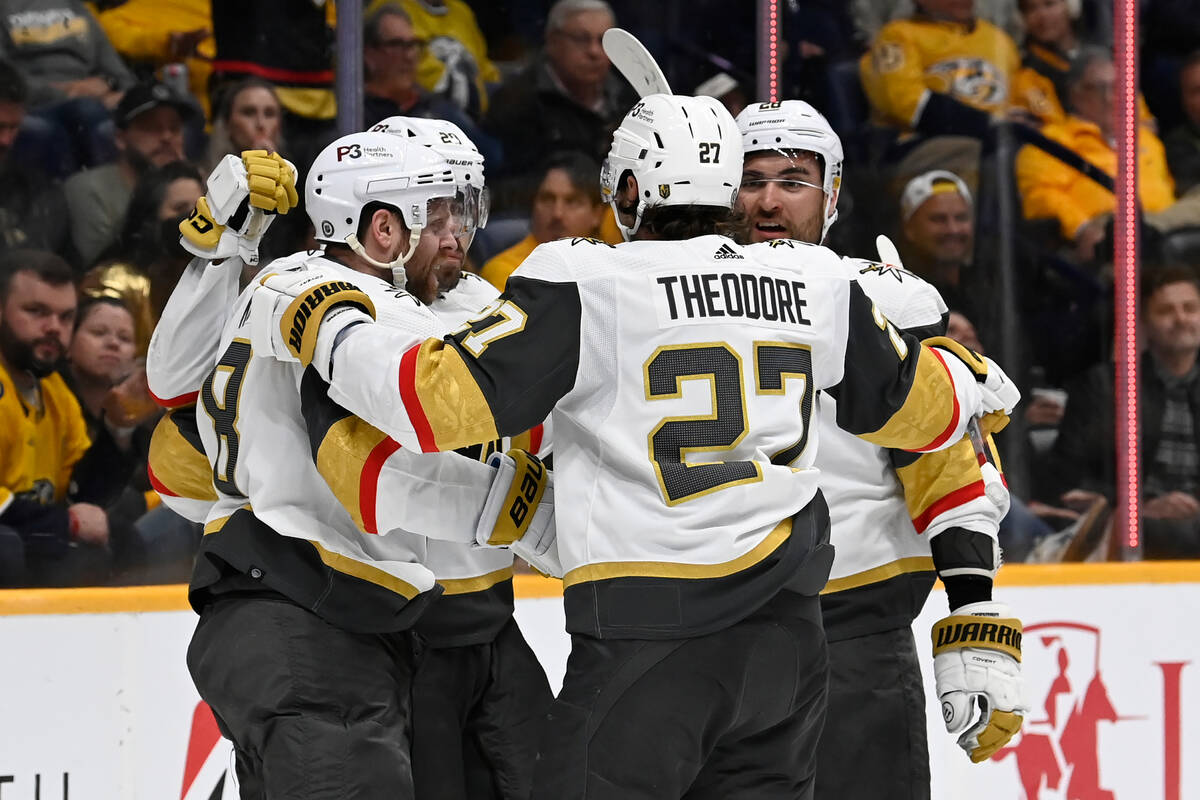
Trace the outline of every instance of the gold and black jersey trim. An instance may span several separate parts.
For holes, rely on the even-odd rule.
[[[428,645],[435,647],[459,647],[492,642],[512,617],[514,606],[512,571],[510,567],[474,578],[438,580],[444,592],[415,625],[414,629]]]
[[[932,559],[927,557],[905,558],[846,578],[829,582],[820,599],[827,641],[839,641],[902,627],[910,627],[921,611],[936,579]]]
[[[543,422],[558,400],[574,388],[579,362],[581,303],[577,285],[514,277],[509,280],[506,291],[480,316],[443,341],[430,339],[406,352],[401,359],[397,387],[423,452],[445,451],[531,430]]]
[[[151,486],[161,494],[204,501],[215,502],[217,497],[212,478],[212,469],[200,441],[195,415],[195,406],[191,405],[169,410],[157,423],[153,432],[149,449],[147,470]]]
[[[850,318],[842,382],[827,391],[837,400],[837,418],[839,426],[879,446],[919,450],[931,450],[941,445],[956,427],[961,413],[950,374],[940,358],[911,335],[897,331],[877,310],[858,284],[851,281],[848,313]]]
[[[631,639],[669,639],[701,635],[723,629],[749,616],[784,591],[815,596],[826,582],[834,551],[828,544],[829,516],[823,497],[818,493],[810,504],[776,528],[759,547],[741,557],[718,565],[694,565],[646,562],[590,565],[570,571],[571,582],[564,587],[564,601],[568,631],[600,638]]]
[[[371,565],[332,552],[314,542],[277,533],[259,519],[246,507],[206,526],[189,589],[189,600],[198,613],[212,600],[223,595],[258,591],[282,596],[340,628],[355,633],[385,633],[409,629],[441,591],[441,586],[423,593],[410,584]]]

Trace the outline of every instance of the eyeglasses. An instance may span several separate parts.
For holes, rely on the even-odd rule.
[[[427,41],[423,39],[410,39],[396,38],[379,41],[376,46],[392,50],[406,51],[410,53],[420,53],[427,47]]]
[[[742,181],[740,188],[741,193],[753,194],[764,190],[767,184],[773,183],[778,184],[785,193],[799,193],[804,188],[813,188],[824,193],[824,187],[807,181],[793,179],[773,178],[758,178]]]

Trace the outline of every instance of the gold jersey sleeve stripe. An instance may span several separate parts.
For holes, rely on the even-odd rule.
[[[427,452],[451,450],[499,438],[491,410],[481,389],[458,351],[447,347],[442,340],[428,339],[418,347],[409,350],[402,359],[399,378],[401,396],[417,430],[422,450]]]
[[[357,528],[373,533],[377,532],[366,527],[364,516],[369,516],[374,523],[374,510],[365,511],[362,504],[366,465],[370,464],[370,456],[379,444],[388,438],[380,430],[353,416],[346,416],[334,423],[326,432],[318,448],[316,462],[318,470],[340,503],[351,515]],[[372,487],[368,487],[371,500],[376,496]],[[374,478],[378,478],[378,470],[374,470]]]
[[[951,447],[938,451],[924,454],[911,464],[897,469],[896,473],[903,487],[910,517],[915,520],[922,519],[925,512],[943,499],[981,480],[978,461],[970,441],[964,439]]]
[[[217,496],[212,480],[212,468],[205,454],[196,450],[184,437],[175,423],[168,417],[163,417],[154,428],[148,454],[148,463],[154,488],[170,495],[204,501],[217,501]]]
[[[960,410],[951,375],[938,356],[927,347],[921,347],[913,383],[903,404],[879,430],[861,435],[863,438],[879,446],[910,450],[927,450],[940,444],[957,425]]]
[[[743,555],[730,561],[714,564],[691,564],[653,561],[605,562],[585,565],[569,571],[562,580],[564,588],[587,582],[625,577],[648,577],[682,579],[700,579],[725,577],[752,567],[773,553],[791,534],[791,517],[778,524],[759,544]]]

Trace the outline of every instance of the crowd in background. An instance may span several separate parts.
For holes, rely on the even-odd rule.
[[[303,169],[336,134],[335,49],[336,8],[313,0],[100,0],[0,0],[0,466],[0,586],[185,580],[199,530],[161,505],[145,465],[158,412],[141,368],[153,327],[189,257],[177,246],[177,226],[205,191],[205,176],[227,153],[276,149]],[[826,242],[846,256],[874,257],[874,235],[887,232],[898,244],[906,266],[938,287],[950,308],[950,334],[980,351],[1000,355],[1025,392],[1020,418],[1000,439],[1016,501],[1000,537],[1008,561],[1117,558],[1111,522],[1114,494],[1112,267],[1116,118],[1111,5],[1099,0],[790,0],[782,4],[782,98],[806,99],[823,111],[842,138],[846,158],[838,193],[839,220]],[[499,287],[537,244],[568,235],[621,241],[610,211],[600,201],[597,176],[613,130],[637,96],[604,57],[600,35],[615,23],[632,31],[653,50],[676,91],[717,96],[734,114],[755,101],[755,4],[697,0],[649,4],[616,0],[373,0],[365,2],[362,57],[364,129],[393,114],[447,119],[462,127],[484,155],[493,208],[468,257],[470,266]],[[1200,9],[1187,0],[1141,2],[1141,95],[1138,99],[1141,304],[1141,470],[1147,558],[1200,558],[1200,278]],[[302,209],[275,223],[261,246],[262,262],[313,245]],[[52,478],[37,470],[53,452]]]

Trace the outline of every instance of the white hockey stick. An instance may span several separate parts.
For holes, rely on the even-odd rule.
[[[604,32],[602,39],[602,46],[611,63],[633,86],[641,97],[656,93],[673,94],[663,73],[650,53],[638,39],[626,30],[615,27]]]
[[[983,438],[977,417],[973,417],[968,423],[967,433],[979,462],[986,497],[997,506],[1002,506],[1007,492],[1000,475],[992,460]],[[889,237],[881,234],[875,239],[880,260],[883,264],[904,268],[896,247]]]

